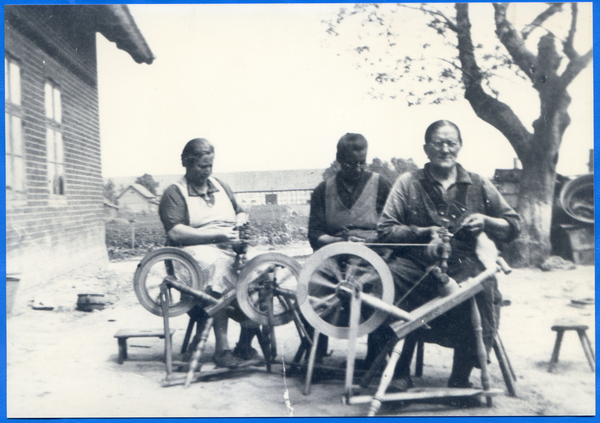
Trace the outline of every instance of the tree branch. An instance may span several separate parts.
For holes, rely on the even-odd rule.
[[[549,6],[545,11],[541,13],[528,25],[521,31],[522,40],[526,40],[532,31],[541,26],[545,21],[556,13],[562,10],[562,3],[554,3]]]
[[[431,9],[425,8],[425,5],[421,5],[421,6],[417,8],[409,6],[405,4],[400,4],[400,6],[413,10],[417,10],[430,15],[434,17],[438,17],[442,18],[444,22],[448,27],[451,31],[457,32],[458,30],[456,23],[451,20],[453,19],[448,18],[444,13],[437,9]]]
[[[575,61],[579,59],[579,55],[576,51],[574,47],[574,38],[576,31],[577,24],[578,8],[576,3],[571,3],[571,25],[566,39],[563,43],[563,50],[565,54],[571,61]]]
[[[463,73],[463,82],[465,86],[465,97],[469,102],[477,116],[497,129],[508,139],[520,159],[528,153],[529,140],[532,136],[509,106],[494,98],[485,92],[482,86],[483,75],[476,61],[471,34],[471,26],[468,11],[468,4],[458,2],[455,6],[457,13],[457,32],[459,55]]]
[[[537,59],[525,46],[524,41],[506,17],[506,10],[509,5],[505,3],[499,4],[494,2],[496,29],[496,33],[500,41],[505,47],[515,62],[530,79],[533,83],[535,80],[535,70],[537,66]]]
[[[591,48],[588,52],[574,60],[570,61],[560,78],[561,85],[565,88],[571,83],[580,72],[588,66],[592,59],[593,55],[593,51]]]

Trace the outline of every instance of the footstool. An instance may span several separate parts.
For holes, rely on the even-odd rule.
[[[595,356],[591,346],[591,343],[586,333],[588,326],[580,324],[558,324],[551,327],[551,331],[556,331],[557,335],[551,359],[548,371],[552,372],[555,366],[558,362],[559,354],[564,332],[572,330],[577,332],[586,357],[592,371],[593,373],[595,370]]]
[[[161,328],[159,329],[120,329],[114,336],[118,341],[118,363],[121,364],[128,358],[127,349],[127,339],[130,338],[152,337],[156,337],[160,339],[164,339],[165,331]],[[172,337],[176,330],[177,329],[170,329],[170,335],[172,339]]]

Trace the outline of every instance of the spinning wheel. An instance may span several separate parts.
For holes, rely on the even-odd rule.
[[[386,318],[388,314],[380,308],[392,305],[394,294],[394,286],[391,272],[381,257],[370,249],[362,245],[348,242],[331,244],[319,250],[308,259],[300,275],[299,282],[307,294],[308,300],[300,303],[300,308],[307,321],[321,333],[340,339],[350,339],[350,321],[352,297],[360,298],[360,312],[357,336],[365,335],[376,329]]]
[[[267,326],[278,326],[283,325],[293,320],[298,307],[306,298],[306,290],[298,283],[301,267],[297,261],[280,253],[267,253],[258,256],[249,261],[241,270],[236,288],[236,292],[238,303],[245,315],[255,322]]]
[[[164,247],[147,254],[138,265],[134,277],[134,287],[136,295],[143,307],[153,314],[163,316],[160,298],[160,285],[168,278],[190,287],[195,290],[203,290],[204,282],[200,280],[201,271],[196,261],[189,253],[181,249],[169,247]],[[185,313],[192,309],[197,300],[192,296],[175,289],[168,289],[168,317],[175,317]]]

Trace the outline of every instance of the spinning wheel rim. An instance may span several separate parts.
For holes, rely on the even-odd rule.
[[[250,292],[252,285],[264,272],[257,274],[260,270],[261,266],[272,264],[286,268],[289,272],[296,280],[295,293],[297,298],[288,297],[291,305],[297,309],[299,305],[307,298],[298,281],[301,270],[300,264],[295,260],[283,254],[277,253],[267,253],[256,256],[246,263],[240,272],[236,289],[236,295],[239,306],[246,316],[255,322],[268,327],[270,324],[267,310],[260,310],[255,307],[256,299],[252,297]],[[278,326],[286,324],[293,319],[293,313],[287,304],[283,304],[284,299],[282,295],[278,295],[272,298],[274,302],[278,302],[285,311],[274,314],[273,321],[273,326]]]
[[[190,277],[189,283],[185,283],[193,289],[198,290],[202,289],[202,284],[200,278],[201,271],[199,266],[191,254],[181,249],[172,247],[162,247],[147,254],[138,265],[134,277],[134,291],[141,305],[154,315],[163,316],[162,308],[158,301],[158,296],[151,295],[146,284],[150,271],[159,263],[168,260],[175,261],[184,266]],[[170,317],[174,317],[184,314],[193,308],[197,301],[193,296],[181,293],[181,297],[180,301],[173,305],[169,305],[168,313]]]
[[[379,255],[367,247],[357,243],[344,242],[327,245],[316,252],[307,260],[300,275],[299,282],[307,293],[307,299],[299,305],[303,315],[309,323],[323,334],[340,339],[349,339],[350,328],[333,325],[321,318],[311,304],[310,288],[312,278],[316,271],[320,269],[327,260],[336,256],[345,255],[356,256],[367,262],[378,274],[381,287],[381,300],[388,304],[392,304],[394,296],[394,285],[392,275],[387,265]],[[368,319],[358,325],[358,336],[366,335],[376,329],[387,317],[387,313],[376,308]],[[343,282],[347,284],[352,282]]]

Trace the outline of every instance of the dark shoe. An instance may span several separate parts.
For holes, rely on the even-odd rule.
[[[248,346],[246,347],[240,347],[238,343],[233,351],[234,356],[235,356],[245,361],[259,359],[259,355],[257,350],[252,347]]]
[[[392,393],[397,392],[405,392],[410,389],[414,387],[414,385],[411,378],[409,377],[401,377],[403,378],[393,379],[388,388],[387,391],[388,392]]]
[[[229,369],[237,368],[243,361],[234,355],[231,350],[224,350],[214,356],[213,359],[217,366],[221,368],[231,368]]]
[[[450,379],[448,383],[448,387],[450,388],[454,388],[469,389],[474,387],[473,383],[471,383],[467,380],[468,381],[458,381]]]
[[[474,408],[481,407],[483,404],[478,396],[467,396],[465,397],[458,397],[450,398],[449,405],[459,408]]]

